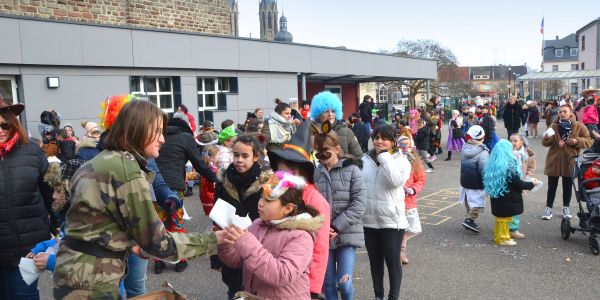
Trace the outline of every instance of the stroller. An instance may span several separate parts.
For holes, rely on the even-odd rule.
[[[580,231],[589,238],[590,249],[593,255],[600,255],[600,237],[596,234],[600,233],[600,178],[596,178],[584,180],[583,175],[588,169],[592,167],[592,163],[596,160],[600,159],[600,153],[587,152],[581,155],[572,157],[571,160],[575,160],[573,177],[576,178],[573,184],[579,208],[577,215],[579,219],[579,226],[572,226],[569,218],[563,218],[561,222],[561,236],[566,241],[570,236],[570,234],[576,231]],[[585,186],[589,183],[592,183],[599,186],[591,189]],[[585,203],[587,212],[583,209],[583,203]]]

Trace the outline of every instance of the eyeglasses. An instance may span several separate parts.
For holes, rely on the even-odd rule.
[[[9,130],[11,128],[8,122],[1,122],[0,124],[0,128],[3,130]]]

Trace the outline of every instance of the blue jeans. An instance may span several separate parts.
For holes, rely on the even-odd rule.
[[[145,294],[146,292],[146,275],[148,263],[148,259],[143,259],[133,253],[128,256],[128,271],[126,276],[124,279],[124,284],[127,298],[129,298]]]
[[[14,266],[0,266],[0,300],[27,299],[40,299],[39,295],[39,291],[37,287],[37,280],[30,285],[27,285],[23,280],[18,267]]]
[[[324,282],[324,292],[327,300],[338,300],[338,294],[337,289],[338,285],[343,300],[353,299],[354,290],[352,284],[353,266],[354,268],[356,248],[351,246],[348,246],[335,249],[330,249],[326,272]]]

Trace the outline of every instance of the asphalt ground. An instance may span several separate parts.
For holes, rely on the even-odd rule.
[[[434,162],[435,172],[427,174],[427,184],[418,202],[424,232],[408,241],[409,264],[404,266],[401,298],[408,299],[600,299],[600,257],[591,254],[587,237],[577,231],[566,241],[561,238],[560,221],[562,192],[559,186],[554,208],[554,219],[547,221],[541,220],[546,198],[547,184],[538,193],[525,193],[525,211],[521,216],[521,231],[527,236],[514,247],[498,247],[493,242],[493,229],[494,217],[490,214],[489,201],[485,212],[477,221],[481,228],[481,233],[477,234],[467,231],[461,226],[465,212],[464,207],[457,203],[460,171],[460,153],[453,153],[452,161],[442,161],[447,157],[445,152]],[[148,264],[148,291],[160,290],[162,282],[167,281],[191,299],[226,299],[226,287],[222,282],[219,273],[210,269],[208,257],[200,257],[190,261],[190,265],[183,273],[177,273],[170,266],[160,275],[153,274],[153,263]],[[353,279],[355,290],[355,299],[374,299],[368,259],[365,249],[358,249]],[[186,198],[185,203],[188,212],[193,218],[186,226],[189,231],[206,231],[210,225],[202,210],[196,189],[194,196]],[[546,152],[539,139],[530,139],[530,146],[535,152],[538,165],[536,177],[548,183],[543,174]],[[38,281],[42,299],[51,299],[51,274],[45,272]],[[500,121],[497,129],[502,138],[506,138],[506,131]],[[570,208],[574,217],[577,210],[577,203],[573,197]],[[542,121],[539,126],[542,133],[546,128]],[[443,140],[447,137],[447,128],[443,129]]]

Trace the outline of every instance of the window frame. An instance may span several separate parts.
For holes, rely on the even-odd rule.
[[[564,49],[555,49],[555,56],[558,57],[563,57],[564,53]],[[560,52],[560,56],[559,54]]]
[[[377,96],[378,94],[378,101],[381,103],[388,103],[388,99],[389,97],[388,92],[388,88],[384,86],[386,85],[381,85],[378,89]]]
[[[552,65],[552,72],[560,71],[559,70],[559,66],[557,65]]]
[[[197,77],[196,85],[197,93],[198,111],[213,110],[218,110],[218,93],[222,91],[220,91],[219,78],[217,77]],[[210,106],[206,106],[206,95],[214,95],[214,105]],[[214,84],[214,90],[210,91],[206,91],[206,80],[212,80]],[[200,80],[202,83],[202,90],[199,90],[198,87]],[[200,105],[200,97],[202,94],[202,105]]]
[[[174,83],[173,77],[169,76],[130,76],[130,94],[142,96],[147,97],[147,101],[151,102],[149,96],[156,96],[156,104],[163,112],[168,113],[175,113],[175,96]],[[160,101],[161,96],[165,96],[169,94],[171,101],[171,108],[163,108]],[[159,79],[168,79],[170,86],[170,91],[164,92],[160,90],[160,86]],[[146,80],[155,80],[156,86],[156,92],[150,92],[146,91],[146,85],[145,87]],[[135,92],[132,88],[132,82],[133,78],[139,80],[139,90]]]
[[[569,49],[570,51],[570,56],[577,56],[578,54],[578,49],[576,48],[571,48]]]

